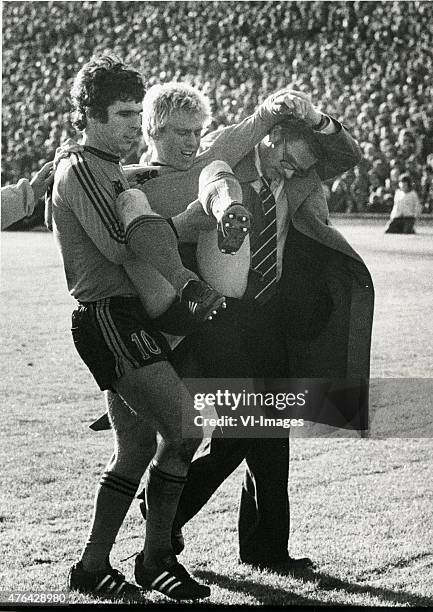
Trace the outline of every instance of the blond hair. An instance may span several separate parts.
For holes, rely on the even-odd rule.
[[[183,111],[192,114],[202,115],[204,125],[208,124],[211,119],[210,101],[206,96],[193,87],[187,84],[178,82],[170,82],[164,84],[152,86],[147,92],[143,100],[142,128],[146,143],[149,144],[157,137],[159,132],[164,129],[171,115],[175,111]]]

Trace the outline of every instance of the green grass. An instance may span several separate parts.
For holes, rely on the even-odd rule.
[[[384,236],[379,222],[360,221],[338,221],[341,230],[361,253],[371,269],[376,288],[376,306],[372,350],[372,413],[379,423],[384,437],[368,439],[326,437],[313,439],[293,438],[291,448],[291,554],[314,557],[319,567],[317,573],[293,576],[252,569],[237,563],[236,517],[242,468],[235,472],[199,515],[185,529],[187,547],[180,559],[213,589],[209,604],[301,605],[433,606],[433,537],[432,520],[433,492],[432,392],[431,367],[433,360],[433,287],[431,281],[433,257],[433,227],[421,225],[417,236]],[[65,590],[65,577],[86,538],[95,486],[111,450],[110,433],[93,434],[87,426],[102,410],[102,400],[96,386],[73,348],[69,328],[73,300],[69,298],[52,235],[37,231],[28,233],[3,233],[2,316],[2,378],[0,435],[1,481],[0,522],[0,590]],[[119,561],[141,548],[143,528],[137,505],[132,506],[112,554],[113,564],[132,579],[133,560]],[[392,434],[397,419],[404,430],[405,418],[420,408],[421,421],[398,438]],[[382,379],[412,378],[414,383],[403,386],[385,386]],[[143,602],[167,603],[163,596],[153,593],[144,595]],[[71,599],[75,603],[96,601],[88,597],[73,595]]]

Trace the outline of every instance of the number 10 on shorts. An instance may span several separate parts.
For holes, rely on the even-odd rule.
[[[143,330],[140,330],[139,335],[135,331],[131,335],[131,340],[137,347],[142,355],[143,359],[149,359],[153,355],[157,355],[161,353],[161,349],[156,343],[154,339],[147,333]]]

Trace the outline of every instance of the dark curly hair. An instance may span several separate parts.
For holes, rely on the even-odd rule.
[[[108,107],[116,101],[127,101],[132,100],[136,102],[142,101],[144,96],[144,86],[142,77],[138,72],[129,68],[117,57],[107,53],[93,57],[79,71],[74,81],[71,91],[73,109],[72,120],[73,126],[82,131],[87,125],[87,118],[94,118],[104,123],[108,120]]]

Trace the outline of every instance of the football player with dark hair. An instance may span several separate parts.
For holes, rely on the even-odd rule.
[[[62,255],[69,292],[79,302],[72,316],[72,334],[77,349],[102,391],[113,391],[123,399],[124,422],[112,418],[115,449],[103,475],[96,495],[93,519],[88,538],[80,559],[71,569],[69,577],[70,588],[100,596],[119,597],[139,594],[139,588],[126,582],[123,575],[111,567],[109,557],[113,544],[136,492],[140,479],[148,466],[148,514],[144,547],[135,562],[135,580],[146,589],[155,589],[174,599],[198,599],[209,596],[210,589],[194,580],[183,566],[178,563],[171,547],[171,527],[190,462],[200,442],[200,430],[193,424],[192,399],[168,361],[170,350],[165,339],[156,328],[143,306],[137,291],[125,271],[124,264],[135,259],[127,245],[124,227],[116,216],[115,203],[120,193],[127,200],[135,196],[126,190],[129,186],[119,159],[128,151],[140,132],[142,103],[144,89],[140,75],[111,56],[103,56],[89,61],[79,72],[72,89],[77,126],[84,130],[84,148],[60,160],[56,171],[53,192],[53,229]],[[161,247],[153,250],[151,264],[167,273],[173,286],[179,289],[198,277],[181,265],[173,229],[162,217],[149,214],[148,241]],[[129,430],[127,417],[132,411],[137,417],[140,427],[135,422]],[[202,308],[191,293],[192,313]],[[204,283],[194,280],[200,288]]]

